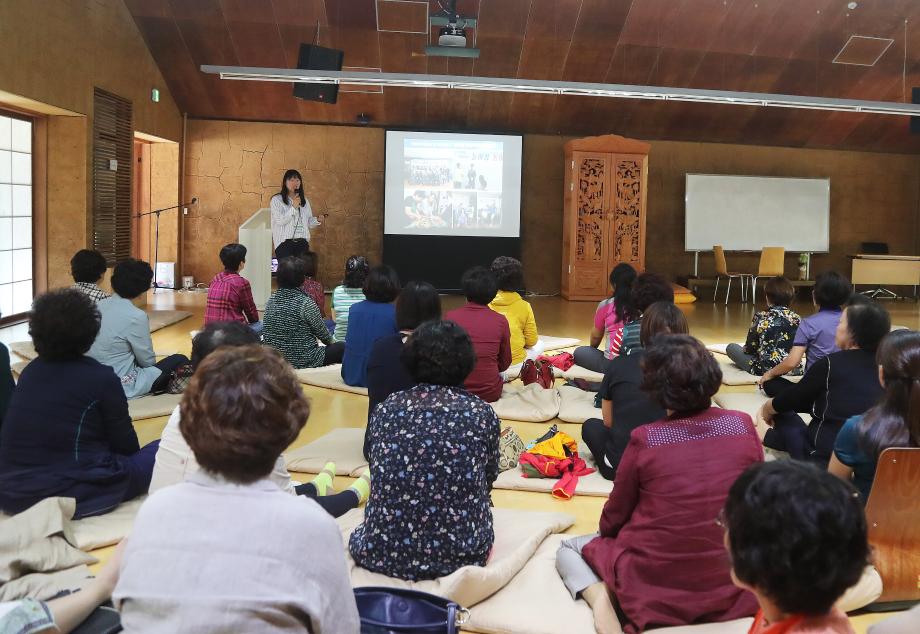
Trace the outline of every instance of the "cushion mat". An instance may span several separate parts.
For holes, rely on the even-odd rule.
[[[555,388],[546,389],[536,384],[531,384],[526,386],[518,384],[504,384],[502,394],[499,400],[491,404],[499,418],[504,419],[528,422],[544,422],[554,418],[559,414],[561,397]]]
[[[297,377],[302,383],[315,386],[367,396],[368,392],[367,387],[355,387],[347,385],[341,377],[341,364],[335,364],[318,368],[309,368],[296,370]]]
[[[337,428],[316,440],[301,447],[285,452],[286,465],[289,471],[305,473],[319,473],[328,461],[333,461],[336,465],[336,475],[349,476],[356,476],[369,465],[362,454],[365,430],[361,428]]]
[[[464,566],[451,574],[434,580],[411,582],[392,578],[360,568],[348,557],[352,586],[380,586],[410,588],[449,598],[462,606],[470,608],[491,596],[507,585],[525,566],[545,539],[551,534],[563,531],[572,526],[576,518],[564,513],[526,511],[494,508],[493,513],[495,536],[494,547],[486,566]],[[349,534],[363,521],[363,509],[355,509],[337,519],[346,545]],[[527,629],[517,629],[522,632]]]
[[[116,544],[129,535],[132,529],[135,518],[146,496],[120,504],[112,511],[106,514],[72,521],[71,526],[77,546],[84,550],[90,550]]]
[[[550,493],[557,480],[550,478],[527,478],[523,477],[520,465],[514,468],[500,473],[493,486],[494,489],[501,489],[525,491],[532,491]],[[580,477],[575,491],[575,495],[583,495],[599,497],[608,497],[613,488],[614,483],[603,478],[599,472],[595,472],[587,476]],[[587,447],[582,442],[579,446],[579,454],[585,461],[588,467],[595,468],[593,457]]]
[[[544,352],[557,351],[562,349],[576,346],[581,343],[581,339],[575,338],[556,337],[545,335],[540,335],[538,339],[544,343]]]
[[[602,419],[602,410],[593,406],[596,393],[582,390],[576,387],[563,385],[558,388],[561,399],[560,409],[558,417],[565,422],[581,424],[590,418]]]
[[[182,394],[161,394],[159,395],[150,395],[128,400],[128,410],[132,420],[141,420],[170,415],[177,405],[181,402]]]

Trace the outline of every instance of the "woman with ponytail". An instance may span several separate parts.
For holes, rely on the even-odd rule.
[[[830,472],[846,480],[851,480],[860,492],[864,503],[868,500],[880,454],[889,447],[920,447],[920,331],[898,330],[887,335],[878,349],[879,380],[885,391],[878,404],[861,416],[854,416],[845,423],[837,437],[829,466]]]
[[[612,288],[612,293],[610,297],[600,302],[596,311],[590,339],[590,346],[581,346],[574,351],[574,360],[577,365],[596,372],[605,372],[611,359],[619,355],[619,344],[623,325],[639,317],[631,299],[633,286],[637,278],[637,271],[628,263],[620,263],[611,271],[609,280]],[[606,340],[603,350],[598,349],[606,334]]]

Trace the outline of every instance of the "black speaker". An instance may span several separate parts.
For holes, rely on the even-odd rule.
[[[910,119],[909,128],[911,133],[916,134],[920,134],[920,116],[912,116]],[[920,104],[920,87],[912,87],[912,104]]]
[[[303,70],[324,70],[341,71],[344,55],[344,51],[307,44],[301,44],[299,54],[297,68]],[[333,104],[337,102],[338,84],[298,83],[294,83],[293,95],[301,99],[316,101]]]

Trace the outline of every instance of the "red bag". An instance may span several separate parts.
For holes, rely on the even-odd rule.
[[[585,461],[576,454],[564,459],[560,459],[542,455],[524,452],[519,459],[522,467],[523,477],[533,477],[558,478],[551,493],[554,498],[566,500],[574,496],[579,477],[592,474],[595,470],[587,467]]]
[[[575,363],[573,355],[568,352],[562,352],[553,356],[543,355],[539,356],[537,360],[542,360],[563,371],[570,369]]]
[[[522,366],[520,376],[524,385],[529,385],[533,383],[537,383],[546,390],[553,387],[555,380],[551,364],[543,360],[534,361],[530,359],[526,359]]]

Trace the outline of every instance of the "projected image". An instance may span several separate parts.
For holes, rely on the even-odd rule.
[[[387,132],[387,149],[385,232],[393,234],[496,236],[519,236],[521,146],[519,137],[439,133]]]

